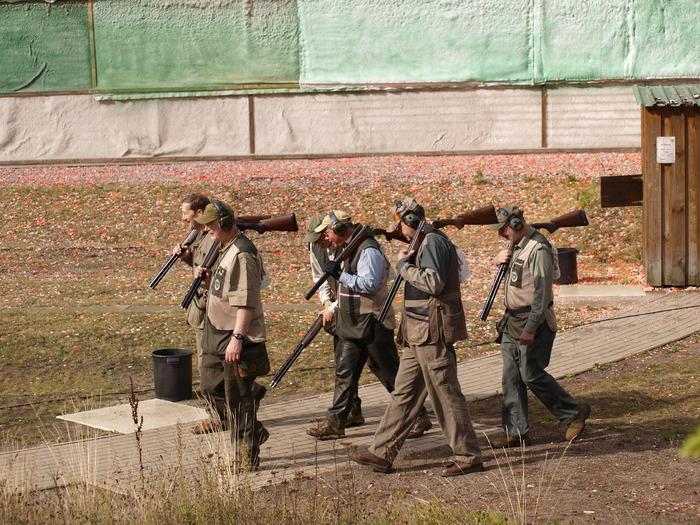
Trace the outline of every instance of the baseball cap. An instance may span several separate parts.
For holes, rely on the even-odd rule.
[[[501,207],[496,210],[496,214],[498,222],[490,225],[488,229],[492,231],[498,231],[506,225],[506,221],[509,216],[514,215],[518,216],[523,220],[523,211],[515,205],[506,205]]]
[[[331,218],[330,214],[324,217],[319,225],[315,228],[314,232],[319,233],[323,232],[326,228],[333,225],[335,221]],[[345,223],[351,223],[351,216],[347,213],[343,211],[337,210],[332,211],[338,222]]]
[[[205,225],[221,218],[221,213],[220,215],[219,210],[214,203],[209,203],[206,207],[203,214],[195,219],[197,223]],[[228,204],[221,202],[221,204],[231,217],[233,220],[234,214],[233,210]]]
[[[420,218],[421,220],[425,218],[425,212],[423,207],[415,201],[412,197],[409,197],[395,203],[395,212],[397,219],[401,219],[409,212],[411,212]]]
[[[319,214],[313,216],[308,219],[306,226],[306,234],[302,242],[306,244],[310,243],[314,243],[321,237],[321,233],[314,230],[320,225],[323,220],[324,216],[323,214]]]

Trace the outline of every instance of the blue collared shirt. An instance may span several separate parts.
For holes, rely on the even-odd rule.
[[[354,293],[367,294],[371,294],[376,292],[379,287],[384,270],[385,264],[385,260],[383,255],[378,249],[371,247],[367,247],[360,255],[357,268],[357,274],[351,274],[343,271],[338,281]]]

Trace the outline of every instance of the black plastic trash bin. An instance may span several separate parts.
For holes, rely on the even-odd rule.
[[[156,398],[175,402],[190,399],[192,395],[192,357],[193,351],[185,349],[162,349],[152,352],[154,369],[154,374],[155,394]]]
[[[574,284],[578,282],[577,269],[577,262],[576,255],[579,251],[574,248],[559,248],[557,251],[560,270],[561,275],[558,279],[554,280],[554,283],[560,285]]]

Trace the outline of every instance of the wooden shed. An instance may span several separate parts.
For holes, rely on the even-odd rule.
[[[636,100],[641,104],[641,131],[643,198],[643,249],[644,267],[647,283],[653,286],[677,286],[700,285],[700,86],[672,86],[646,87],[634,86]]]

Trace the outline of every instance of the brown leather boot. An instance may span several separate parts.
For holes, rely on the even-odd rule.
[[[566,433],[566,440],[571,441],[579,437],[584,432],[586,425],[586,419],[590,416],[591,408],[590,404],[581,401],[579,412],[575,420],[568,425]]]

